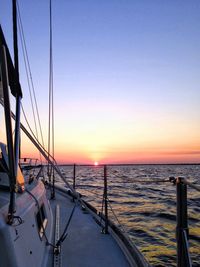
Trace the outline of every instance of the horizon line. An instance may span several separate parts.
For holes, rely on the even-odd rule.
[[[59,166],[89,166],[101,167],[106,166],[121,166],[138,165],[200,165],[200,161],[199,163],[104,163],[96,165],[94,164],[75,163],[58,163]]]

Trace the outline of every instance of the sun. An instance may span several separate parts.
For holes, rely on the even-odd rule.
[[[98,166],[99,164],[96,160],[94,163],[94,166]]]

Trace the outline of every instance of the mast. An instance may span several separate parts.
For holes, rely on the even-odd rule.
[[[6,130],[7,144],[8,154],[9,172],[8,172],[10,184],[10,199],[8,213],[8,224],[12,224],[13,222],[13,218],[15,210],[15,192],[16,178],[15,174],[14,157],[13,142],[12,131],[11,112],[9,94],[8,84],[9,86],[8,77],[8,69],[6,56],[6,51],[5,47],[2,43],[0,49],[0,56],[2,64],[1,69],[2,79],[3,97],[5,118]]]
[[[19,161],[20,151],[20,127],[21,101],[21,94],[17,93],[16,96],[16,112],[15,131],[14,149],[15,163],[15,175],[17,178],[17,173]],[[14,64],[16,76],[16,83],[19,84],[19,70],[18,51],[18,46],[17,27],[17,9],[16,0],[14,0],[12,1],[13,5],[13,37],[14,57]]]
[[[13,0],[12,2],[13,22],[13,39],[14,55],[14,63],[16,75],[16,80],[19,81],[19,69],[18,52],[18,44],[17,27],[17,13],[16,0]]]
[[[10,122],[11,128],[9,131],[8,146],[10,146],[9,158],[10,178],[10,201],[8,213],[8,223],[12,225],[14,217],[15,209],[15,196],[17,189],[17,176],[19,160],[20,142],[20,117],[21,97],[21,93],[16,89],[19,85],[19,70],[18,51],[17,30],[17,7],[16,0],[12,1],[13,23],[13,36],[14,58],[14,76],[15,84],[14,84],[16,91],[16,112],[15,131],[14,146],[13,148],[12,130],[11,120]],[[7,115],[9,112],[8,110]],[[10,111],[10,106],[9,109]]]

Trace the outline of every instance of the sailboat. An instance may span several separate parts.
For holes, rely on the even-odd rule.
[[[93,207],[86,202],[82,200],[81,196],[66,180],[62,172],[51,155],[45,150],[22,124],[20,119],[21,101],[23,91],[20,84],[19,79],[17,44],[17,14],[16,1],[13,1],[14,57],[14,65],[7,45],[2,28],[0,26],[0,100],[4,110],[5,118],[6,144],[1,141],[0,146],[0,258],[0,266],[3,267],[43,267],[47,266],[96,267],[104,266],[105,267],[124,267],[128,266],[143,267],[150,266],[144,257],[124,233],[112,222],[107,218],[106,205],[107,198],[106,193],[107,188],[104,189],[105,214],[98,213]],[[51,181],[46,181],[42,175],[43,166],[40,167],[33,178],[23,172],[26,166],[20,165],[20,127],[47,161],[50,166],[65,183],[67,187],[62,187],[55,184]],[[10,102],[10,93],[14,96],[16,104],[16,112],[12,113]],[[12,119],[14,122],[14,139],[13,136],[13,126]]]

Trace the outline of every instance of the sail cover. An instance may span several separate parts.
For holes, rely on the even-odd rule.
[[[20,83],[17,81],[17,77],[15,69],[11,58],[10,53],[7,46],[2,29],[0,24],[0,43],[1,47],[3,44],[6,50],[6,54],[7,62],[8,72],[9,84],[12,95],[16,97],[18,94],[21,98],[22,96],[22,92]],[[3,88],[0,88],[0,92],[1,90]],[[0,62],[1,64],[1,60],[0,58]]]

